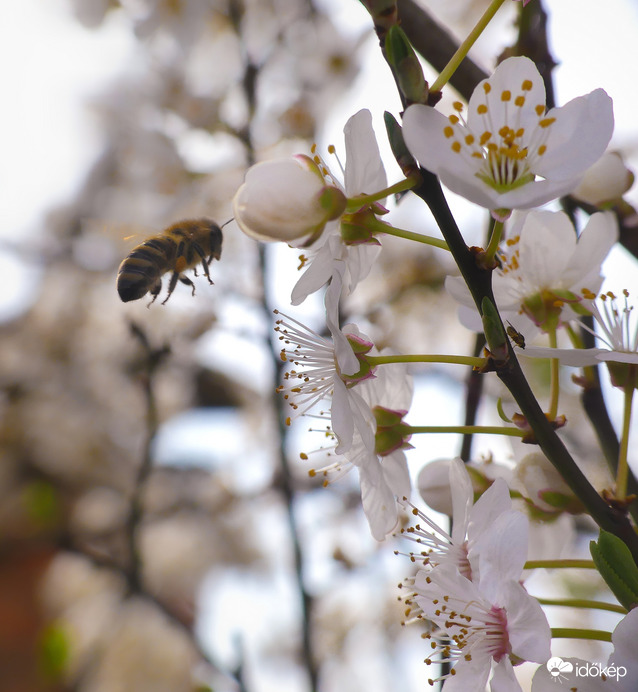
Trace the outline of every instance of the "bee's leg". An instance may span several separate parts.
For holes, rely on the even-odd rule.
[[[176,286],[177,282],[180,277],[179,273],[175,271],[171,276],[167,295],[162,304],[165,304],[168,300],[173,292]]]
[[[211,258],[207,260],[206,256],[201,247],[198,243],[193,243],[192,247],[202,260],[202,265],[205,275],[208,280],[209,284],[213,285],[213,282],[210,276],[209,271],[209,265]]]
[[[162,285],[161,280],[158,279],[156,283],[152,286],[149,292],[153,296],[151,302],[146,306],[149,308],[157,298],[161,290]]]
[[[191,287],[193,297],[195,294],[195,286],[193,282],[187,277],[183,276],[180,276],[179,279],[180,282]]]

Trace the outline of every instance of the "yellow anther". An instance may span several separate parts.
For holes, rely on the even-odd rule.
[[[479,115],[483,115],[487,113],[488,112],[488,108],[486,104],[480,104],[477,108],[477,112]]]
[[[509,102],[511,99],[512,95],[510,90],[504,90],[501,94],[501,101],[505,102]]]
[[[546,145],[541,145],[538,149],[538,155],[541,156],[545,153],[547,149]]]
[[[456,141],[452,143],[451,148],[455,153],[460,153],[462,147],[461,146],[460,142]]]
[[[453,107],[457,112],[461,112],[462,111],[464,106],[463,105],[460,101],[456,101],[452,103]]]
[[[587,288],[583,288],[582,287],[581,292],[584,298],[588,300],[593,300],[596,298],[596,294],[591,291],[591,290]]]
[[[485,131],[481,136],[479,142],[481,146],[485,146],[485,145],[491,138],[492,137],[492,133],[488,131]]]
[[[517,107],[522,107],[525,103],[525,97],[521,95],[517,96],[514,102]]]
[[[470,146],[474,143],[475,139],[474,135],[470,134],[467,134],[465,138],[465,143],[469,146]]]
[[[459,119],[457,115],[452,114],[448,116],[448,120],[453,124],[457,124],[459,123]]]
[[[553,117],[549,117],[551,118],[545,118],[539,121],[539,127],[544,128],[548,127],[555,122],[555,118]]]
[[[536,114],[540,117],[541,116],[545,113],[545,106],[541,104],[540,104],[536,106],[535,109]]]
[[[452,137],[454,134],[454,128],[448,125],[444,128],[443,132],[445,137],[448,138]]]
[[[531,80],[524,80],[520,88],[524,91],[529,91],[533,88],[533,84]]]
[[[483,85],[484,92],[487,94],[490,93],[491,89],[491,87],[490,83],[486,81]]]

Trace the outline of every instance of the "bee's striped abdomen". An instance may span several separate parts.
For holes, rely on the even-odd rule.
[[[169,268],[175,254],[175,244],[170,238],[161,236],[154,236],[135,248],[122,262],[119,269],[117,281],[118,293],[123,303],[141,298],[149,291],[155,295],[155,287],[158,292],[161,285],[161,277]]]

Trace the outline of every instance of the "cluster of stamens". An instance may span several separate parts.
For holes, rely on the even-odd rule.
[[[485,101],[477,106],[476,113],[484,123],[484,131],[479,134],[471,131],[462,115],[463,105],[459,102],[454,103],[455,114],[448,116],[449,123],[443,130],[444,136],[451,141],[451,151],[473,159],[480,159],[481,165],[475,174],[492,187],[500,191],[505,191],[534,180],[534,162],[545,153],[547,148],[546,143],[550,127],[555,120],[551,117],[545,117],[545,104],[535,105],[534,110],[538,118],[536,128],[529,134],[521,123],[522,108],[526,107],[527,94],[533,87],[532,80],[526,79],[521,84],[520,93],[515,95],[509,90],[503,90],[500,95],[500,101],[506,107],[505,122],[496,132],[490,109],[489,101],[495,97],[491,94],[492,88],[489,82],[484,82],[483,87]]]
[[[429,640],[433,655],[423,660],[428,665],[446,663],[452,666],[447,674],[427,681],[431,686],[457,673],[453,666],[461,659],[468,662],[472,660],[474,655],[491,658],[497,663],[505,656],[512,654],[507,627],[507,613],[503,608],[474,601],[465,602],[456,597],[446,595],[439,599],[432,599],[433,613],[426,613],[426,617],[433,615],[440,628],[439,632],[423,634],[423,638]]]

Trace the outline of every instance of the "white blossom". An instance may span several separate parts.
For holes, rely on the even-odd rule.
[[[479,205],[507,216],[508,210],[534,208],[575,189],[587,168],[596,162],[604,152],[611,137],[614,123],[611,98],[600,88],[547,112],[545,90],[542,78],[533,62],[525,57],[512,57],[503,61],[491,76],[476,87],[469,102],[467,120],[462,119],[462,103],[455,104],[456,113],[447,118],[432,107],[417,104],[409,107],[404,114],[403,135],[408,148],[422,166],[438,175],[447,187]]]

